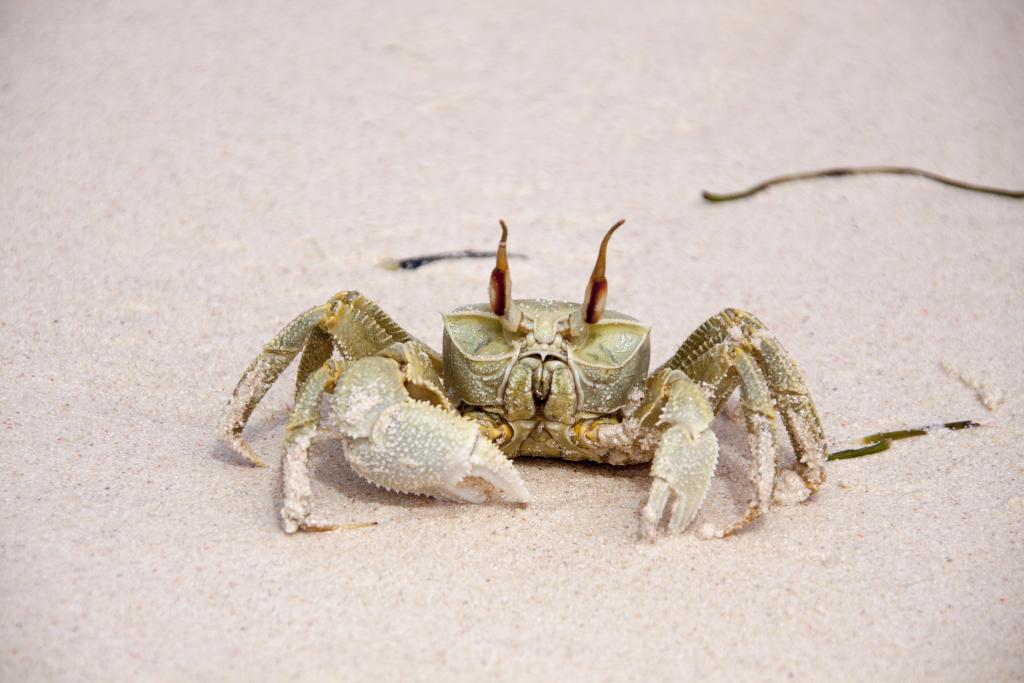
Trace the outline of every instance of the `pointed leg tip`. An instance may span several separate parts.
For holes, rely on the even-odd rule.
[[[652,544],[656,543],[661,535],[659,532],[659,520],[642,513],[638,539],[641,542]]]
[[[346,528],[356,528],[376,524],[376,522],[368,523],[361,523],[353,525],[342,525],[330,523],[322,520],[306,518],[307,519],[297,519],[293,516],[282,512],[282,518],[283,528],[286,534],[292,535],[298,532],[324,533]]]
[[[227,441],[229,446],[251,466],[257,468],[265,468],[267,465],[246,442],[230,437]]]
[[[241,452],[246,464],[254,468],[266,468],[267,464],[260,458],[253,453]]]

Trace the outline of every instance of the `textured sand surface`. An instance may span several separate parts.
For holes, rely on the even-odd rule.
[[[1024,431],[1020,398],[1024,391],[1024,205],[909,178],[848,178],[784,187],[732,205],[702,205],[700,189],[733,190],[775,173],[839,164],[900,163],[991,184],[1024,185],[1024,6],[1019,1],[923,2],[541,3],[509,4],[29,2],[0,4],[0,324],[5,348],[0,364],[0,677],[4,680],[554,680],[812,680],[1018,680],[1024,677]],[[332,442],[314,449],[316,506],[329,520],[380,522],[374,529],[286,538],[278,523],[278,468],[249,469],[216,439],[216,424],[233,384],[255,351],[295,314],[344,288],[359,288],[425,342],[440,343],[440,312],[486,296],[487,261],[447,262],[408,273],[381,270],[379,260],[447,249],[493,249],[499,216],[510,221],[515,295],[579,299],[602,233],[620,215],[630,219],[611,244],[609,305],[654,324],[654,360],[660,363],[703,318],[731,304],[758,313],[799,361],[835,445],[879,429],[975,417],[985,429],[934,434],[873,458],[832,464],[830,484],[809,504],[781,508],[735,539],[703,542],[692,532],[651,545],[637,542],[638,514],[649,484],[646,470],[539,461],[517,463],[536,501],[527,507],[460,505],[391,495],[358,479]],[[723,417],[716,424],[724,455],[701,521],[727,522],[745,502],[741,425]],[[291,398],[291,371],[255,415],[248,434],[258,451],[275,463]],[[941,363],[1006,394],[992,414]]]

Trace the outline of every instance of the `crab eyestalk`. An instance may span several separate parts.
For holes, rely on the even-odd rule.
[[[581,308],[570,319],[570,333],[574,336],[580,336],[585,330],[587,325],[597,323],[603,315],[608,289],[608,284],[605,276],[606,256],[607,247],[612,234],[625,223],[625,219],[621,219],[608,230],[601,243],[597,260],[588,283]]]
[[[507,328],[513,330],[518,327],[521,315],[511,296],[511,280],[509,270],[506,245],[508,234],[508,227],[503,220],[499,220],[502,230],[502,234],[497,251],[495,268],[491,272],[489,284],[489,299],[492,312],[502,318],[503,325]]]

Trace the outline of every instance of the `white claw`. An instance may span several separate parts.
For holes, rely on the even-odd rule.
[[[671,515],[668,524],[668,531],[673,533],[688,526],[692,516],[690,500],[684,493],[679,493],[673,502],[671,510]]]
[[[717,441],[713,433],[706,430],[695,439],[683,428],[677,425],[669,429],[663,436],[655,455],[651,472],[653,480],[649,501],[644,511],[645,521],[645,531],[649,534],[655,534],[670,498],[672,503],[667,532],[674,532],[685,529],[691,524],[704,500],[717,460]]]
[[[642,512],[642,519],[643,535],[648,538],[656,537],[659,526],[667,508],[669,509],[669,517],[666,528],[669,533],[674,533],[689,526],[697,512],[701,501],[691,494],[682,489],[677,488],[660,477],[653,477],[649,500]]]
[[[475,422],[423,402],[406,400],[395,403],[379,411],[363,434],[339,419],[337,427],[350,429],[346,455],[353,469],[371,482],[394,491],[438,496],[473,503],[484,502],[493,488],[520,502],[529,502],[530,495],[511,461],[491,442],[482,436]],[[346,416],[354,411],[349,398],[346,403],[336,398],[335,415]]]
[[[656,477],[653,480],[648,501],[642,512],[642,535],[649,539],[653,539],[657,533],[658,526],[662,518],[671,493],[670,487],[663,479]]]
[[[436,492],[435,497],[446,499],[452,499],[461,502],[476,504],[484,503],[487,499],[486,494],[474,488],[469,484],[461,482],[441,488]]]
[[[519,503],[527,503],[531,502],[531,496],[514,465],[494,444],[481,437],[477,440],[470,458],[470,470],[468,476],[481,478]]]

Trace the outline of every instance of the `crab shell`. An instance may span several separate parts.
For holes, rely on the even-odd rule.
[[[555,359],[565,362],[571,370],[575,386],[577,414],[612,414],[626,406],[632,392],[646,380],[650,359],[650,328],[630,316],[607,310],[601,320],[587,326],[582,338],[574,339],[565,334],[572,314],[580,309],[581,304],[547,299],[516,299],[529,333],[510,332],[485,303],[463,306],[444,316],[443,357],[445,383],[453,402],[483,407],[499,407],[504,405],[505,390],[512,370],[522,358]]]

